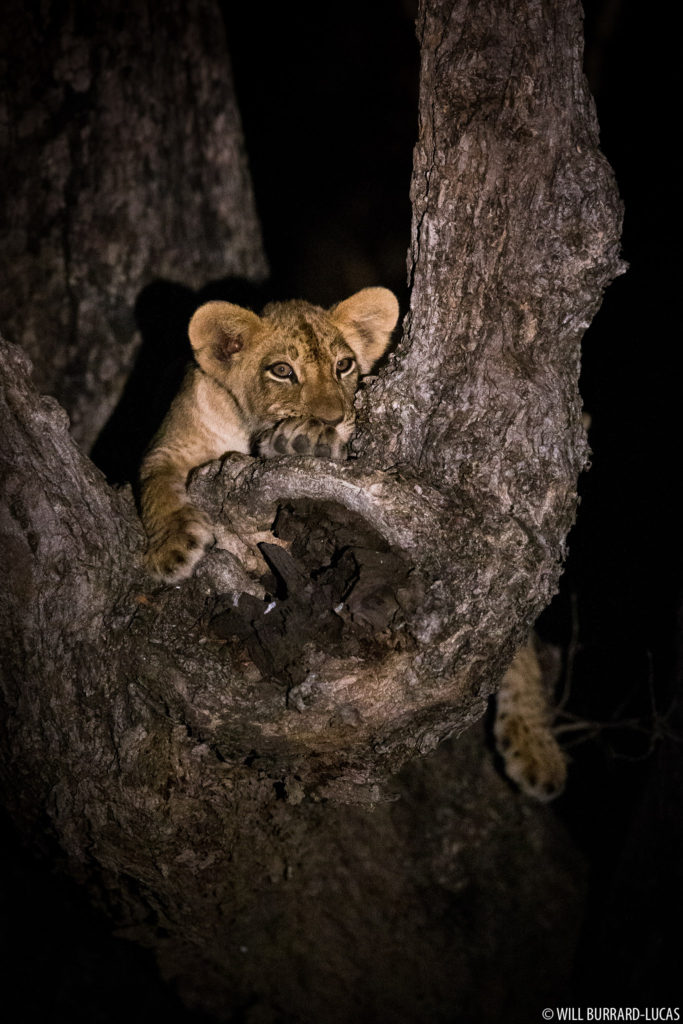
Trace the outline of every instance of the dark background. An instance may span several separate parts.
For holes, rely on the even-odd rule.
[[[574,1004],[653,1007],[678,1004],[681,999],[679,917],[682,893],[683,751],[680,571],[681,334],[677,313],[681,255],[678,195],[682,172],[677,125],[681,91],[678,34],[650,12],[621,0],[586,0],[586,69],[597,104],[603,149],[615,169],[626,209],[623,251],[631,270],[612,285],[585,339],[581,390],[591,424],[592,469],[581,481],[582,502],[560,593],[538,625],[543,638],[561,649],[571,714],[595,727],[565,733],[572,759],[567,793],[552,806],[586,858],[590,870],[585,925],[575,965]],[[367,284],[381,283],[395,289],[406,309],[405,262],[410,226],[409,179],[416,130],[418,55],[411,2],[348,3],[258,6],[226,4],[225,14],[253,179],[277,296],[331,303]],[[3,971],[20,1009],[17,1020],[89,1021],[195,1020],[157,980],[151,956],[109,936],[108,926],[88,906],[81,892],[30,863],[9,831],[2,857]]]

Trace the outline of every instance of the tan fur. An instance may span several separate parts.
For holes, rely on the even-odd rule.
[[[385,288],[366,288],[328,310],[298,300],[268,305],[260,316],[227,302],[210,302],[199,308],[188,325],[196,363],[189,369],[181,389],[143,461],[140,474],[142,519],[148,536],[147,566],[156,577],[172,583],[189,576],[214,536],[212,526],[205,515],[190,504],[186,492],[187,475],[193,468],[230,452],[253,453],[268,457],[284,454],[308,454],[337,459],[345,457],[345,447],[354,430],[354,395],[361,375],[368,373],[386,350],[399,313],[396,297]]]
[[[504,762],[506,774],[528,795],[542,801],[552,800],[562,792],[566,779],[566,763],[565,756],[551,730],[550,712],[541,669],[533,642],[532,639],[518,651],[512,664],[503,678],[498,696],[494,733],[497,748]]]

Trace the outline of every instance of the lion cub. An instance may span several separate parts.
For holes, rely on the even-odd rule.
[[[197,309],[188,328],[195,361],[144,459],[140,472],[142,518],[149,540],[146,562],[151,572],[162,581],[176,582],[190,576],[215,534],[207,516],[190,504],[185,487],[190,470],[230,452],[254,453],[267,458],[282,454],[306,454],[342,460],[354,427],[354,397],[361,375],[367,374],[386,351],[399,314],[398,301],[389,289],[368,287],[328,310],[300,301],[271,304],[260,315],[226,302],[210,302]],[[566,772],[564,757],[552,734],[539,666],[532,644],[520,650],[502,682],[494,733],[508,775],[528,794],[544,801],[562,791]]]
[[[300,301],[269,304],[260,315],[227,302],[215,301],[201,306],[193,316],[188,329],[195,361],[142,462],[140,474],[141,515],[149,540],[145,563],[154,576],[169,583],[189,577],[215,535],[207,516],[190,504],[185,487],[190,470],[230,452],[251,453],[267,457],[283,454],[306,454],[342,460],[355,425],[354,397],[361,375],[368,374],[387,349],[400,312],[396,298],[388,289],[376,287],[362,290],[328,310]]]

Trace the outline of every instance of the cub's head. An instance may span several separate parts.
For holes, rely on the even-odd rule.
[[[190,322],[189,334],[195,357],[201,368],[231,393],[252,432],[273,425],[284,419],[310,418],[335,428],[345,442],[354,430],[354,396],[360,376],[369,372],[387,349],[399,312],[398,302],[392,292],[383,287],[365,288],[327,311],[303,301],[275,303],[266,307],[261,316],[228,302],[209,302],[198,309]]]

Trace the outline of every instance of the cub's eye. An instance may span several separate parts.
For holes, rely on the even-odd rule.
[[[337,361],[336,368],[337,376],[345,376],[353,370],[355,366],[355,359],[351,357],[345,357]]]
[[[280,380],[290,380],[293,382],[297,381],[296,375],[292,367],[287,362],[278,362],[268,367],[267,370],[271,375]]]

